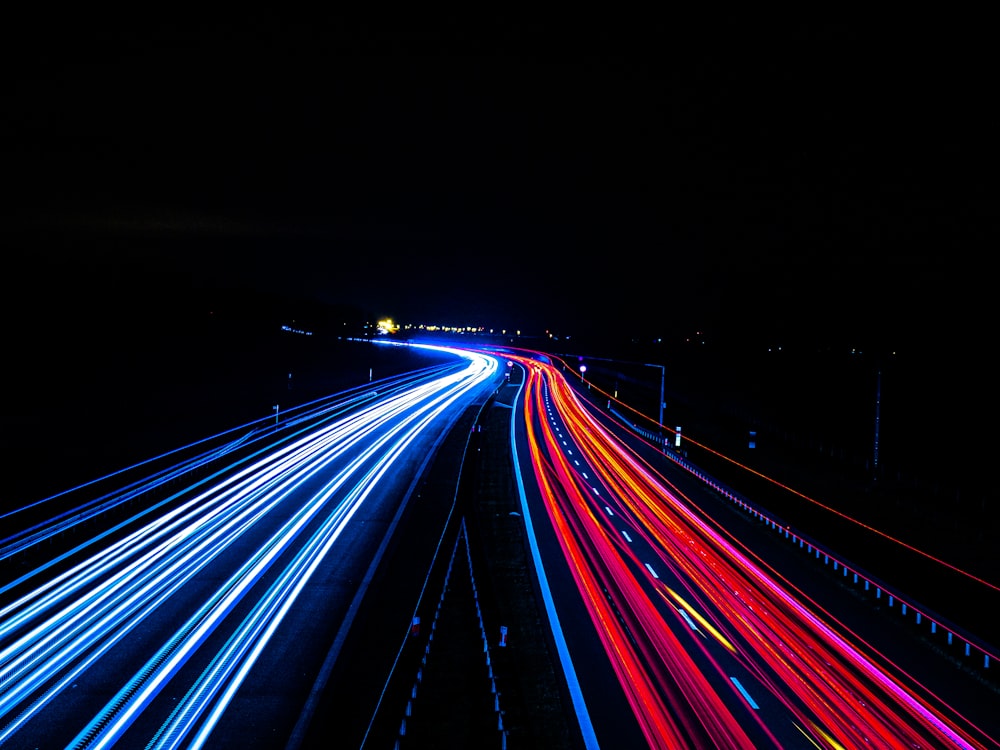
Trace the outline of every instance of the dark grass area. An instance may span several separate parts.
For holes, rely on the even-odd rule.
[[[763,493],[770,510],[794,523],[809,507],[792,493],[774,491],[774,485],[754,479],[753,472],[763,473],[830,507],[892,534],[901,534],[921,546],[994,581],[1000,580],[1000,568],[994,551],[1000,536],[1000,515],[988,439],[980,438],[996,408],[981,385],[981,376],[955,372],[946,376],[947,365],[899,356],[881,364],[876,357],[844,351],[811,353],[773,352],[723,356],[716,353],[658,354],[666,364],[664,424],[670,435],[681,425],[683,448],[725,482],[740,482],[749,492]],[[627,364],[653,352],[623,351],[619,360],[589,362],[588,379],[606,392],[618,391],[621,399],[642,413],[635,419],[656,427],[658,371]]]

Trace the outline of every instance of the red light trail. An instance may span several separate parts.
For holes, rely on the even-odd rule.
[[[555,366],[526,357],[513,357],[527,370],[523,398],[531,468],[548,518],[603,649],[650,747],[782,747],[799,743],[804,747],[985,748],[998,746],[931,693],[761,565],[699,512],[676,488],[601,426]]]

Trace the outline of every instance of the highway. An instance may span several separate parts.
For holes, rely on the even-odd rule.
[[[997,748],[995,736],[942,697],[948,692],[923,682],[812,599],[709,511],[699,492],[707,482],[664,474],[665,457],[652,461],[612,429],[608,418],[547,354],[443,348],[444,362],[337,394],[167,454],[99,484],[4,513],[0,561],[0,745],[7,747],[300,747],[314,710],[329,712],[340,738],[385,737],[398,729],[403,707],[385,699],[391,681],[413,682],[413,670],[394,675],[393,654],[407,639],[406,624],[420,602],[453,510],[416,490],[441,443],[471,411],[488,404],[507,415],[518,499],[544,612],[578,733],[585,747],[798,748]],[[369,640],[346,641],[369,585],[389,544],[416,555],[371,617],[387,617]],[[367,673],[356,702],[334,710],[317,698],[345,643],[364,643],[364,655],[346,654]],[[504,734],[493,729],[482,746],[499,746]]]
[[[192,747],[285,747],[338,632],[350,626],[350,608],[392,534],[411,489],[440,442],[471,403],[485,399],[499,381],[496,359],[457,350],[449,363],[366,385],[248,429],[171,457],[113,491],[61,497],[6,513],[0,551],[5,573],[0,582],[0,746],[16,748]]]
[[[994,748],[1000,744],[876,649],[847,629],[762,564],[671,481],[621,441],[596,416],[593,404],[578,396],[555,363],[546,357],[507,354],[526,374],[511,428],[526,522],[564,669],[585,744],[589,747],[738,748]]]

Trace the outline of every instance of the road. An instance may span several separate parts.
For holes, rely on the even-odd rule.
[[[514,421],[529,538],[536,542],[536,563],[551,595],[546,610],[562,641],[560,654],[585,742],[588,747],[998,747],[996,740],[881,653],[764,565],[658,469],[627,449],[595,415],[594,405],[577,396],[558,367],[544,358],[510,355],[526,372],[523,400],[524,419]]]
[[[486,399],[497,383],[496,359],[456,352],[452,362],[372,384],[254,427],[251,433],[196,449],[116,491],[83,499],[63,497],[4,515],[6,535],[0,546],[6,572],[0,590],[0,742],[6,747],[286,747],[340,631],[349,628],[353,602],[361,596],[417,480],[438,446],[471,405]]]
[[[509,382],[472,352],[468,359],[346,392],[238,436],[227,435],[142,469],[142,478],[106,494],[5,516],[0,631],[2,737],[7,747],[196,746],[325,747],[331,736],[346,747],[373,747],[399,741],[409,747],[501,746],[504,737],[520,747],[852,747],[857,746],[998,747],[996,729],[983,721],[997,697],[987,686],[964,697],[955,667],[942,657],[903,671],[899,653],[928,655],[906,629],[846,593],[821,564],[802,565],[804,554],[774,529],[616,422],[544,355],[494,354],[519,365]],[[498,649],[498,624],[510,626],[511,645]],[[419,638],[407,630],[415,613],[424,619]]]

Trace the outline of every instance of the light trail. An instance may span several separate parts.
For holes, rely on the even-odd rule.
[[[992,748],[999,745],[870,647],[817,612],[731,542],[665,480],[604,429],[554,366],[526,357],[506,355],[525,367],[524,416],[529,444],[530,465],[548,518],[603,649],[650,747],[784,747],[792,736],[804,747]]]
[[[149,618],[166,606],[172,617],[185,617],[170,609],[186,586],[196,579],[221,581],[195,604],[182,625],[163,641],[96,715],[82,726],[70,746],[76,748],[110,747],[121,740],[167,685],[179,679],[194,656],[207,665],[185,690],[185,696],[149,743],[151,747],[203,746],[313,574],[330,553],[358,510],[409,452],[419,436],[485,389],[498,372],[496,359],[458,351],[460,363],[402,379],[379,396],[329,418],[321,411],[299,421],[304,425],[295,438],[216,475],[218,481],[195,493],[180,493],[157,506],[157,514],[139,513],[85,557],[75,548],[76,561],[48,578],[38,572],[20,577],[16,596],[0,608],[0,699],[0,745],[13,738],[77,681],[88,679],[89,670],[141,630]]]

